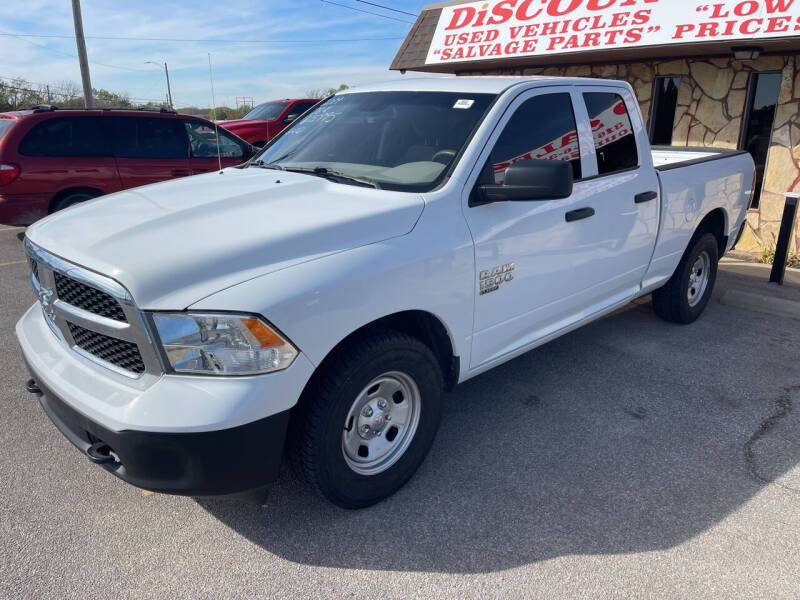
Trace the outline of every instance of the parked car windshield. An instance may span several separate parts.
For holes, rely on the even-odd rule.
[[[339,178],[341,182],[367,182],[381,188],[402,191],[427,191],[436,187],[487,111],[495,96],[491,94],[436,92],[365,92],[337,95],[313,108],[265,149],[256,159],[256,164],[277,168],[304,170]]]
[[[246,120],[273,120],[277,118],[286,107],[288,103],[286,102],[268,102],[255,107],[242,118]]]

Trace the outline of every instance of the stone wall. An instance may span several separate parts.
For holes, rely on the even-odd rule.
[[[661,76],[682,76],[674,127],[673,146],[701,145],[736,149],[739,143],[750,72],[782,72],[782,83],[759,210],[749,210],[745,234],[736,248],[747,251],[756,251],[774,245],[777,237],[784,204],[784,191],[800,192],[800,54],[787,56],[762,56],[754,61],[741,62],[730,58],[687,59],[661,62],[656,61],[597,65],[578,65],[542,68],[499,69],[458,74],[546,75],[592,77],[626,80],[633,85],[645,118],[650,114],[654,77]],[[792,250],[800,253],[800,224],[793,237]]]

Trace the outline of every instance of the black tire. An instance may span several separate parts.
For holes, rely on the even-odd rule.
[[[89,192],[85,192],[75,192],[69,193],[58,199],[53,202],[51,212],[52,213],[62,210],[76,204],[98,197],[100,194]]]
[[[701,233],[693,239],[671,278],[664,286],[653,292],[653,306],[657,315],[663,319],[672,322],[682,324],[689,324],[695,321],[704,311],[711,297],[716,279],[718,266],[719,243],[716,237],[710,233]],[[707,256],[709,261],[707,274],[708,278],[705,288],[700,297],[690,301],[690,279],[696,264],[703,254]]]
[[[393,494],[411,478],[428,453],[438,428],[441,412],[442,376],[439,364],[430,349],[418,339],[393,330],[379,330],[359,339],[337,354],[310,383],[293,414],[289,446],[290,458],[300,472],[322,496],[340,507],[351,509],[367,507]],[[406,448],[392,464],[379,473],[364,475],[353,470],[345,458],[344,439],[348,416],[364,389],[377,378],[390,372],[400,372],[411,378],[419,391],[419,419]],[[389,440],[388,423],[384,436]]]

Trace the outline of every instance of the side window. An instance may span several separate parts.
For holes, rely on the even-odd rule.
[[[169,118],[119,117],[115,119],[114,151],[116,156],[120,158],[172,159],[188,158],[188,152],[185,132],[181,120]]]
[[[217,130],[206,123],[197,121],[183,121],[189,138],[191,153],[192,158],[217,158],[218,151],[217,144]],[[243,158],[244,150],[241,144],[228,136],[220,129],[219,134],[219,153],[222,158]]]
[[[290,110],[285,119],[288,123],[296,119],[308,110],[318,102],[315,101],[313,102],[299,102],[294,105]]]
[[[598,165],[598,175],[604,175],[638,166],[638,156],[636,140],[628,110],[621,96],[614,93],[603,93],[594,92],[583,94],[592,128]]]
[[[540,95],[525,101],[516,111],[506,125],[493,150],[491,160],[495,183],[503,183],[506,169],[514,163],[523,160],[560,160],[570,162],[576,180],[581,178],[580,151],[576,123],[570,95],[566,93]]]
[[[22,140],[19,147],[20,154],[28,156],[59,157],[91,157],[110,156],[107,146],[100,117],[86,117],[59,117],[46,120],[34,126]]]

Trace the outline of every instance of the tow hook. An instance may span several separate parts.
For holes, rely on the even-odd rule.
[[[93,462],[97,464],[116,462],[116,458],[111,453],[112,449],[109,445],[103,442],[96,442],[89,447],[86,451],[88,458]]]
[[[25,386],[27,391],[32,394],[41,395],[42,393],[35,381],[32,378],[27,381]]]

